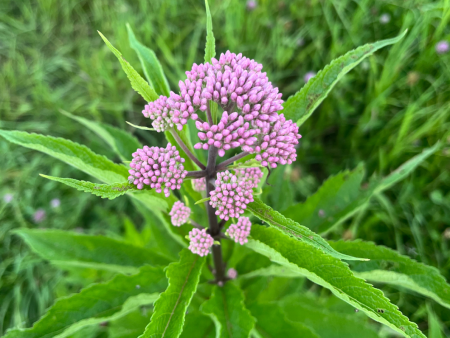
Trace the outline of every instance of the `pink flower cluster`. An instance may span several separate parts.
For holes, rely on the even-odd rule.
[[[191,209],[188,207],[184,205],[185,204],[179,201],[176,201],[173,206],[169,214],[171,217],[171,221],[174,226],[178,226],[178,227],[186,223],[189,219],[191,213]]]
[[[252,182],[243,180],[239,181],[236,175],[232,174],[228,171],[217,173],[217,178],[215,182],[216,188],[211,193],[209,204],[216,209],[216,214],[222,219],[228,220],[230,218],[237,217],[244,212],[248,203],[253,202],[253,186]]]
[[[204,176],[203,178],[195,179],[192,180],[193,189],[198,192],[205,191],[206,189],[206,182]]]
[[[188,172],[184,168],[183,164],[185,160],[181,158],[176,148],[169,143],[166,148],[152,147],[145,146],[132,154],[133,159],[129,166],[133,169],[128,170],[130,175],[128,178],[129,182],[135,184],[138,189],[143,189],[144,185],[148,185],[159,193],[163,190],[166,197],[170,196],[170,190],[180,189],[182,183]]]
[[[282,164],[291,163],[296,157],[295,146],[299,140],[298,128],[291,120],[287,121],[278,111],[283,110],[281,95],[268,79],[267,74],[262,72],[262,65],[246,57],[228,51],[224,54],[221,54],[219,60],[213,58],[211,63],[194,64],[191,70],[186,72],[187,80],[179,82],[180,95],[171,92],[169,99],[163,96],[145,106],[143,115],[152,119],[154,128],[158,131],[163,131],[176,126],[180,131],[189,118],[196,120],[196,126],[199,130],[198,136],[201,141],[195,145],[196,149],[209,149],[210,145],[219,148],[219,156],[224,156],[226,150],[239,147],[248,152],[258,154],[264,166],[276,167],[278,163]],[[207,111],[208,107],[208,101],[215,101],[223,108],[224,112],[218,124],[212,125],[199,119],[196,110]]]
[[[226,234],[228,236],[236,242],[242,245],[248,242],[248,237],[250,233],[251,227],[251,223],[249,218],[247,217],[239,217],[238,220],[237,224],[231,224],[229,228],[227,229]]]
[[[238,178],[238,181],[247,181],[251,183],[252,187],[252,188],[256,188],[258,185],[260,181],[263,176],[263,173],[259,167],[253,167],[251,168],[247,168],[237,169],[236,168],[235,173]]]
[[[214,239],[207,233],[205,229],[200,230],[195,228],[190,231],[188,236],[190,241],[189,249],[195,254],[202,256],[206,256],[209,252],[209,250],[214,243]]]

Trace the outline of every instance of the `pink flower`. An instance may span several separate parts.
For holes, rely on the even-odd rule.
[[[37,209],[33,216],[33,219],[35,223],[39,223],[43,221],[46,217],[46,213],[45,210],[41,209]]]
[[[237,169],[236,168],[235,173],[238,179],[238,182],[244,181],[248,181],[252,184],[252,188],[256,188],[258,185],[260,181],[263,176],[263,173],[259,167],[254,167],[252,168],[247,168]]]
[[[237,272],[234,268],[230,268],[227,272],[227,276],[231,279],[236,279],[238,273]]]
[[[439,54],[443,54],[449,51],[450,47],[449,42],[448,42],[444,40],[439,42],[438,42],[435,47],[437,53]]]
[[[250,233],[251,227],[251,223],[249,218],[247,217],[239,217],[238,220],[237,224],[231,224],[229,228],[227,229],[226,234],[228,236],[236,242],[242,245],[248,242],[248,237]]]
[[[174,226],[180,226],[188,221],[190,216],[191,210],[190,208],[184,205],[185,204],[179,201],[176,201],[173,206],[169,214],[171,217],[171,221]]]
[[[217,173],[217,179],[215,182],[216,187],[214,191],[212,191],[209,203],[212,207],[216,209],[216,214],[222,219],[228,220],[230,218],[237,217],[244,212],[248,203],[253,202],[252,188],[253,188],[251,181],[246,181],[238,182],[237,176],[232,174],[228,171]]]
[[[183,181],[187,174],[187,172],[184,168],[183,164],[185,160],[181,158],[176,148],[169,143],[166,148],[152,147],[144,146],[143,149],[139,149],[133,154],[133,159],[130,164],[129,177],[129,182],[135,184],[138,189],[143,189],[145,184],[156,190],[156,192],[161,193],[163,189],[166,197],[170,196],[170,190],[180,189]]]
[[[214,239],[207,233],[205,229],[200,230],[195,228],[190,231],[188,236],[190,241],[189,250],[195,254],[202,256],[208,256],[209,250],[214,243]]]
[[[206,182],[204,176],[203,178],[195,179],[192,180],[193,189],[198,192],[205,191],[206,189]]]

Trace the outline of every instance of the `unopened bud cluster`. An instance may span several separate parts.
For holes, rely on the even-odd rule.
[[[228,236],[236,242],[242,245],[248,242],[248,236],[250,235],[251,227],[251,223],[249,218],[247,217],[239,217],[237,223],[238,224],[231,224],[229,228],[227,229],[226,234]]]
[[[202,256],[208,256],[209,250],[214,243],[214,239],[207,233],[205,229],[200,230],[196,228],[189,232],[189,238],[190,242],[189,249],[195,254]]]
[[[171,217],[171,221],[174,226],[178,226],[178,227],[186,223],[189,219],[191,213],[191,209],[188,207],[184,205],[185,204],[179,201],[176,201],[173,206],[169,214]]]
[[[133,159],[129,166],[133,169],[128,170],[130,175],[128,178],[129,182],[137,186],[138,189],[143,189],[145,184],[160,194],[163,190],[166,197],[170,196],[170,190],[180,189],[187,172],[184,168],[183,164],[185,160],[181,158],[176,148],[169,143],[166,148],[152,147],[145,146],[132,154]]]

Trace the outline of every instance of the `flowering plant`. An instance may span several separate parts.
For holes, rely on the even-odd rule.
[[[41,175],[47,178],[104,198],[113,199],[126,194],[154,220],[155,245],[150,248],[137,246],[107,238],[56,231],[21,230],[17,232],[38,254],[51,261],[112,271],[118,274],[106,282],[93,285],[72,296],[58,300],[32,328],[10,330],[5,337],[68,336],[88,326],[120,319],[142,307],[152,308],[152,313],[139,337],[233,337],[326,336],[312,320],[295,319],[299,311],[308,319],[312,312],[304,309],[307,297],[297,295],[297,286],[308,280],[329,290],[337,297],[374,320],[407,337],[425,337],[415,323],[410,322],[388,298],[362,278],[407,288],[448,306],[447,292],[450,288],[437,271],[388,249],[364,242],[329,242],[315,232],[324,233],[352,215],[374,195],[398,182],[439,148],[439,143],[413,158],[389,176],[371,181],[366,189],[360,189],[363,172],[362,166],[331,178],[305,204],[290,206],[282,214],[272,209],[257,197],[275,168],[295,162],[300,139],[299,128],[325,98],[339,79],[376,50],[399,41],[406,32],[395,38],[362,46],[336,59],[317,74],[309,77],[305,86],[285,102],[259,63],[244,56],[227,51],[216,59],[211,15],[206,1],[207,37],[204,63],[193,66],[179,82],[177,93],[171,91],[160,65],[153,52],[138,42],[129,26],[130,42],[138,54],[147,77],[146,82],[100,32],[106,44],[117,57],[135,90],[148,102],[142,112],[152,126],[133,126],[141,129],[164,133],[167,140],[166,146],[142,145],[133,137],[121,131],[66,114],[103,136],[127,165],[114,163],[83,146],[67,140],[22,132],[1,130],[0,135],[12,142],[47,153],[93,176],[103,184]],[[271,277],[294,281],[286,291],[269,285]],[[367,337],[375,335],[373,326],[360,324]],[[268,298],[255,296],[266,289]],[[283,302],[277,302],[277,294],[286,297]],[[352,191],[343,198],[341,191]],[[430,277],[434,283],[423,282]]]

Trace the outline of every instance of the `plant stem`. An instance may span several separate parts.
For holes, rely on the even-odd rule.
[[[246,156],[250,153],[245,151],[241,153],[234,156],[227,160],[226,160],[218,165],[216,169],[217,171],[221,171],[225,169],[230,164],[240,159],[245,157]]]
[[[208,155],[208,161],[206,169],[206,197],[210,197],[211,192],[214,188],[213,182],[216,177],[216,167],[215,163],[217,157],[218,149],[213,146],[209,148]],[[213,259],[215,267],[215,277],[217,283],[223,283],[226,281],[225,274],[225,265],[223,261],[222,254],[222,250],[221,245],[213,245],[212,248]],[[208,201],[204,203],[207,210],[209,222],[209,229],[210,233],[213,238],[217,237],[220,233],[220,229],[214,209]],[[216,239],[220,242],[220,238]]]
[[[173,136],[177,142],[184,151],[188,157],[202,169],[206,169],[205,165],[204,165],[196,158],[194,154],[192,154],[185,144],[181,139],[176,130],[172,129],[171,128],[171,132]]]
[[[211,112],[210,107],[210,101],[208,101],[207,104],[207,109],[206,113],[208,121],[208,123],[211,127],[213,125],[213,121]]]
[[[187,175],[186,176],[186,177],[201,178],[206,176],[206,171],[204,170],[200,171],[188,171]]]

